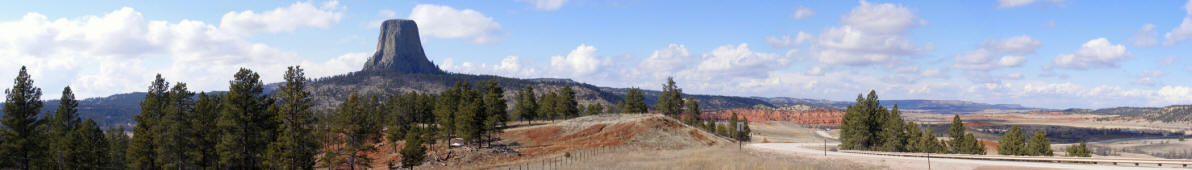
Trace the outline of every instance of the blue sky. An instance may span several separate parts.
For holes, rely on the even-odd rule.
[[[70,85],[81,98],[143,90],[156,72],[170,81],[187,83],[193,90],[224,90],[235,69],[244,66],[262,73],[264,81],[279,82],[285,66],[303,65],[313,78],[356,71],[376,48],[377,22],[392,18],[409,18],[419,22],[423,44],[430,59],[447,71],[527,78],[547,77],[567,78],[602,86],[657,89],[666,77],[674,77],[686,93],[849,100],[873,88],[885,99],[929,99],[1021,104],[1046,108],[1138,106],[1160,106],[1192,103],[1192,84],[1185,80],[1192,68],[1188,57],[1192,27],[1188,1],[1092,1],[1066,0],[922,1],[646,1],[548,0],[512,0],[504,1],[247,1],[162,2],[142,1],[96,3],[91,1],[43,2],[20,2],[0,7],[0,57],[11,62],[0,63],[1,77],[14,77],[20,65],[28,66],[46,98],[57,98],[61,88]],[[0,86],[11,86],[11,81],[1,81]]]

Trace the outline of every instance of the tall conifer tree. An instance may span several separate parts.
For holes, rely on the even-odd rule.
[[[1036,130],[1026,145],[1026,151],[1025,149],[1027,155],[1038,156],[1053,156],[1053,152],[1051,148],[1045,131],[1041,130]]]
[[[336,132],[345,138],[341,154],[345,154],[345,160],[350,169],[354,169],[358,166],[363,166],[368,167],[371,160],[367,155],[368,152],[374,152],[378,149],[371,144],[379,140],[381,127],[372,112],[377,111],[378,104],[375,98],[371,99],[365,99],[355,94],[349,96],[348,100],[341,104],[336,117],[337,121],[336,126],[338,126]]]
[[[68,135],[66,142],[69,149],[64,152],[62,158],[66,165],[65,169],[101,169],[110,168],[109,150],[109,146],[105,137],[104,132],[100,129],[95,121],[91,119],[87,119],[77,128]]]
[[[894,105],[886,119],[882,120],[883,131],[879,134],[883,140],[880,150],[885,151],[896,152],[905,151],[904,147],[906,138],[904,121],[901,118],[900,112],[897,105]]]
[[[636,88],[630,88],[628,91],[626,96],[623,102],[625,106],[618,106],[622,108],[621,113],[645,113],[649,111],[645,103],[643,94],[640,89]]]
[[[157,162],[156,158],[158,157],[156,150],[160,146],[158,142],[160,131],[159,123],[161,118],[165,113],[166,108],[169,103],[168,84],[160,74],[158,74],[147,90],[144,100],[140,103],[141,111],[134,119],[137,123],[133,128],[133,134],[129,144],[127,153],[130,169],[161,169],[161,164]]]
[[[557,99],[559,103],[556,107],[558,107],[558,110],[563,116],[560,117],[567,118],[576,117],[580,115],[579,109],[579,105],[576,96],[576,94],[570,85],[565,85],[560,91],[558,95],[559,99]]]
[[[1021,128],[1015,125],[1010,128],[999,140],[998,154],[1003,155],[1026,155],[1025,148],[1025,137],[1021,130]]]
[[[668,76],[667,81],[663,86],[661,95],[658,98],[658,102],[656,106],[657,111],[661,113],[669,116],[676,117],[682,112],[683,102],[681,97],[682,89],[678,88],[672,78]]]
[[[263,84],[259,79],[259,74],[247,69],[242,68],[234,75],[234,79],[230,83],[229,91],[224,96],[224,106],[216,126],[223,131],[220,142],[216,146],[219,156],[220,168],[235,169],[261,169],[264,154],[268,144],[276,133],[274,116],[268,109],[272,102],[263,92]]]
[[[521,120],[532,120],[536,119],[537,113],[536,113],[538,105],[536,97],[533,90],[533,87],[529,86],[525,86],[518,94],[517,103],[515,106],[514,114],[514,118]]]
[[[185,83],[176,83],[166,94],[166,104],[163,110],[164,114],[154,126],[154,132],[158,133],[154,139],[158,147],[154,148],[157,163],[164,169],[187,169],[195,166],[193,161],[186,152],[195,148],[194,141],[193,127],[189,121],[193,119],[194,109],[194,93],[189,91]]]
[[[51,120],[47,137],[51,149],[50,158],[56,158],[54,155],[60,154],[66,152],[70,152],[70,141],[65,138],[80,126],[80,119],[78,113],[78,104],[70,87],[68,86],[63,89],[61,97],[59,101],[59,106],[52,116],[44,119]]]
[[[109,159],[108,164],[109,169],[126,169],[126,166],[128,163],[126,155],[130,139],[126,133],[125,135],[125,130],[123,126],[117,128],[109,126],[105,132],[105,137],[107,141],[108,154],[106,157]]]
[[[45,121],[37,118],[43,106],[40,97],[42,93],[40,88],[33,86],[33,81],[23,65],[14,81],[12,88],[5,90],[6,97],[3,108],[4,114],[0,119],[0,123],[5,127],[0,129],[0,154],[17,159],[3,159],[0,165],[13,165],[20,169],[27,169],[36,168],[34,160],[42,157],[45,153],[47,147],[41,140]]]
[[[290,66],[284,74],[285,83],[280,86],[277,96],[279,100],[278,111],[278,134],[275,140],[270,143],[267,153],[268,159],[267,166],[278,169],[312,169],[315,163],[314,156],[317,152],[319,144],[312,138],[310,126],[314,123],[314,117],[311,108],[313,104],[310,93],[306,91],[306,79],[303,69],[298,66]]]
[[[220,130],[217,125],[217,121],[220,116],[223,104],[223,96],[215,94],[208,94],[200,92],[195,103],[195,111],[190,121],[190,133],[194,136],[189,139],[194,146],[186,151],[191,163],[197,167],[212,168],[219,169],[218,162],[219,161],[216,146],[221,140]]]

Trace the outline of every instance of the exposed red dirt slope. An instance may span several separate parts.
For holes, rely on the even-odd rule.
[[[655,114],[630,114],[622,115],[611,114],[607,115],[587,116],[545,125],[511,129],[505,131],[501,136],[502,142],[517,145],[522,156],[531,156],[549,154],[574,150],[603,147],[631,147],[655,149],[676,149],[707,146],[726,143],[730,143],[728,140],[689,126],[685,125],[674,119]]]

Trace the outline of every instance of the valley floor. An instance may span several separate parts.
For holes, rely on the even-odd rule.
[[[1170,169],[1172,168],[1149,167],[1139,167],[1083,164],[1063,163],[1052,163],[982,160],[935,158],[931,158],[929,165],[927,158],[891,156],[836,152],[830,151],[825,153],[823,150],[813,148],[821,148],[824,143],[756,143],[747,145],[746,148],[753,149],[764,152],[769,152],[788,155],[796,157],[803,161],[812,160],[847,160],[867,163],[876,166],[882,166],[892,169],[932,169],[949,170],[954,169],[958,170],[981,169],[1011,169],[1020,170],[1043,169],[1161,169]]]

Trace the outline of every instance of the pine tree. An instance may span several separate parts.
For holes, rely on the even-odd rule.
[[[56,158],[56,155],[65,152],[70,152],[70,145],[71,141],[67,140],[68,135],[80,126],[80,119],[78,113],[78,104],[70,87],[68,86],[63,89],[61,97],[59,101],[60,104],[52,117],[43,118],[51,121],[49,125],[47,138],[50,145],[50,158]]]
[[[1087,146],[1085,142],[1082,142],[1078,144],[1071,145],[1067,148],[1066,155],[1066,156],[1073,157],[1091,157],[1091,152]]]
[[[558,102],[561,102],[555,107],[558,107],[558,111],[564,115],[563,117],[567,118],[578,117],[580,114],[579,109],[579,105],[576,96],[576,94],[570,86],[571,85],[566,85],[559,91],[559,97]]]
[[[504,90],[496,81],[490,80],[485,87],[486,92],[483,96],[483,101],[485,105],[485,111],[486,113],[483,122],[483,136],[489,137],[500,132],[499,126],[504,126],[504,122],[508,122],[507,111],[507,102],[504,98]],[[492,140],[484,140],[488,142]]]
[[[976,154],[981,155],[985,154],[984,145],[977,139],[975,137],[972,133],[964,134],[964,138],[960,139],[961,142],[959,146],[958,145],[959,151],[956,153],[967,154]]]
[[[864,102],[865,106],[864,114],[866,118],[864,121],[868,128],[868,142],[865,146],[866,150],[872,150],[879,149],[879,147],[884,145],[885,139],[880,135],[884,129],[883,127],[884,121],[889,113],[887,109],[880,105],[880,101],[875,90],[871,90],[867,95]]]
[[[427,94],[419,94],[415,96],[412,103],[413,103],[414,116],[413,120],[416,122],[429,125],[434,123],[435,117],[433,112],[437,98],[433,95]],[[433,130],[433,126],[424,126],[424,130]],[[429,134],[434,131],[423,131]]]
[[[621,114],[619,113],[628,113],[627,110],[628,110],[626,102],[627,98],[624,100],[619,101],[614,107],[611,107],[609,108],[614,110],[610,111],[609,112]]]
[[[729,127],[725,124],[720,124],[722,125],[718,125],[714,126],[716,127],[715,131],[717,135],[728,137],[731,136]]]
[[[125,130],[123,126],[120,126],[118,129],[110,126],[105,132],[105,137],[107,141],[108,155],[105,157],[108,158],[108,166],[111,169],[126,169],[126,166],[129,162],[125,160],[130,138],[125,134]]]
[[[891,152],[898,152],[905,151],[904,147],[906,138],[904,121],[901,118],[900,112],[897,105],[894,105],[886,119],[884,119],[882,125],[883,129],[879,135],[885,140],[879,150]]]
[[[946,149],[941,142],[935,135],[932,129],[927,129],[924,133],[923,137],[918,143],[921,145],[918,147],[923,149],[923,152],[936,153],[942,153],[946,152]]]
[[[515,105],[514,118],[521,120],[534,120],[538,114],[536,113],[538,106],[536,97],[533,91],[533,87],[529,86],[525,86],[517,95],[517,104]]]
[[[701,122],[702,122],[700,118],[702,112],[701,112],[698,101],[693,97],[688,97],[685,104],[686,108],[685,110],[683,111],[687,113],[685,124],[686,123],[690,125],[695,125]]]
[[[1046,135],[1046,132],[1041,130],[1036,130],[1026,145],[1026,149],[1027,155],[1038,156],[1052,156],[1053,152],[1050,147],[1050,144]]]
[[[109,145],[106,140],[104,132],[100,129],[95,121],[91,119],[87,119],[77,128],[69,134],[65,141],[67,149],[61,154],[66,166],[64,169],[101,169],[110,167],[109,162],[112,161],[108,159]]]
[[[400,151],[402,158],[401,160],[403,168],[407,168],[411,169],[415,166],[420,165],[426,157],[426,147],[422,146],[424,142],[422,137],[424,132],[421,130],[417,130],[406,134],[405,140],[406,142],[404,147]]]
[[[130,169],[161,169],[161,164],[155,161],[158,156],[156,151],[159,146],[158,139],[160,127],[158,127],[161,118],[165,113],[169,98],[167,90],[169,87],[168,83],[158,74],[147,90],[144,100],[140,103],[141,111],[134,119],[137,123],[133,128],[133,134],[129,144],[127,153]]]
[[[604,112],[604,107],[599,103],[592,103],[587,106],[587,109],[584,109],[587,111],[587,115],[595,115],[602,114],[603,110]]]
[[[312,137],[310,126],[315,120],[311,109],[314,105],[309,92],[306,91],[306,79],[303,69],[298,66],[291,66],[285,73],[285,83],[280,86],[277,96],[279,102],[278,109],[279,133],[274,141],[269,144],[266,154],[268,159],[265,163],[267,167],[278,169],[312,169],[315,163],[314,157],[319,146]]]
[[[963,138],[965,133],[965,129],[964,125],[962,121],[958,115],[955,115],[949,128],[948,135],[953,139],[949,143],[950,150],[953,152],[960,152],[960,149],[957,147],[964,143]]]
[[[230,82],[229,90],[224,96],[224,105],[216,126],[223,131],[220,142],[216,146],[218,153],[220,168],[231,169],[262,169],[262,158],[269,142],[273,140],[272,137],[276,132],[274,120],[275,116],[268,109],[272,102],[263,92],[263,84],[259,79],[259,74],[243,68],[235,74],[234,80]]]
[[[335,110],[328,111],[324,110],[316,114],[316,119],[314,135],[318,140],[318,142],[328,146],[340,145],[344,143],[343,136],[339,133],[341,126],[338,125],[340,121],[338,111],[343,108],[335,108]],[[323,147],[322,152],[317,160],[326,168],[331,169],[340,169],[336,167],[342,163],[341,148],[329,147]],[[341,106],[345,103],[341,103]]]
[[[191,137],[195,136],[191,133],[193,127],[189,121],[193,119],[194,107],[194,103],[193,99],[194,93],[189,91],[185,83],[176,83],[166,94],[166,102],[162,117],[157,121],[154,127],[154,132],[158,133],[154,140],[157,145],[154,150],[156,157],[155,161],[164,169],[186,169],[195,165],[188,165],[195,162],[185,152],[194,148]]]
[[[636,88],[630,88],[628,91],[626,96],[624,100],[625,106],[618,106],[622,108],[621,113],[647,113],[648,109],[645,103],[643,94],[640,89]]]
[[[1026,155],[1025,148],[1025,137],[1018,126],[1012,126],[999,140],[998,154],[1003,155]]]
[[[657,110],[661,113],[668,116],[677,117],[682,112],[683,102],[681,96],[682,90],[675,85],[675,83],[671,77],[667,77],[667,81],[662,88],[663,90],[661,94],[658,98],[658,102],[656,106]]]
[[[399,94],[391,95],[388,100],[385,101],[386,115],[387,119],[386,123],[386,138],[390,144],[394,144],[393,148],[396,153],[397,149],[395,143],[403,139],[414,123],[415,114],[414,105],[418,97],[416,92],[411,92],[405,95]]]
[[[343,144],[342,152],[346,154],[346,162],[350,169],[354,169],[358,166],[363,166],[368,167],[370,160],[367,156],[367,152],[373,152],[377,150],[372,144],[379,138],[380,126],[371,112],[378,110],[371,107],[378,107],[375,99],[365,99],[355,94],[351,94],[347,100],[341,104],[336,114],[337,125],[336,132],[341,135],[346,139]]]
[[[453,137],[455,137],[456,114],[462,100],[461,95],[466,85],[462,82],[456,82],[453,88],[447,90],[441,93],[440,94],[434,108],[433,112],[436,118],[435,122],[438,126],[439,133],[438,133],[443,140],[449,140]]]
[[[201,92],[198,96],[196,101],[193,115],[189,121],[191,134],[190,141],[194,147],[186,151],[190,163],[198,167],[219,169],[217,166],[219,161],[216,146],[219,142],[221,138],[220,131],[217,127],[217,120],[223,108],[223,95],[207,94]]]
[[[841,131],[840,136],[841,143],[838,148],[845,150],[862,150],[867,149],[870,143],[869,140],[873,134],[869,130],[869,126],[868,105],[865,103],[869,100],[858,94],[855,104],[847,107],[846,112],[842,117]]]
[[[480,98],[470,97],[466,97],[472,100],[461,104],[461,107],[457,115],[455,123],[456,123],[457,135],[469,144],[477,140],[481,134],[483,121],[482,117],[484,117],[483,112],[485,112],[483,100]],[[467,96],[473,96],[472,94]]]
[[[555,92],[549,92],[542,96],[538,106],[539,107],[537,112],[539,113],[538,117],[549,120],[553,120],[559,118],[559,114],[560,110],[558,110],[560,104],[558,94]]]
[[[905,132],[906,132],[904,144],[904,150],[908,152],[926,152],[924,148],[920,148],[919,139],[923,137],[923,133],[921,129],[918,125],[911,121],[907,121],[904,125],[905,125]],[[898,109],[895,106],[894,109]]]
[[[26,69],[23,65],[14,81],[12,89],[5,89],[6,97],[3,108],[4,113],[0,119],[0,123],[6,128],[0,128],[0,154],[17,159],[8,159],[0,160],[0,165],[13,165],[19,169],[27,169],[36,168],[34,159],[42,158],[47,147],[42,141],[42,133],[45,129],[44,125],[47,120],[37,119],[38,115],[44,104],[40,101],[41,89],[33,86],[33,81],[27,73]]]

